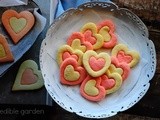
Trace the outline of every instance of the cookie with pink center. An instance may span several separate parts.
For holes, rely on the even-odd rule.
[[[12,88],[12,91],[28,90],[33,90],[41,88],[44,84],[44,81],[40,70],[38,70],[38,66],[36,62],[32,60],[27,60],[23,62],[20,67],[16,76],[16,78]]]
[[[111,64],[109,68],[107,69],[111,72],[109,73],[119,73],[122,77],[123,81],[124,80],[129,76],[130,72],[130,68],[128,64],[124,62],[119,62],[117,58],[113,56],[111,58]]]
[[[66,59],[71,57],[72,58],[76,59],[77,60],[79,65],[83,64],[82,63],[82,59],[83,53],[81,50],[75,49],[77,50],[71,49],[73,48],[68,45],[64,45],[62,46],[58,49],[56,58],[57,62],[59,65]]]
[[[110,71],[107,71],[106,74],[102,75],[101,78],[102,79],[100,85],[104,87],[106,92],[106,95],[109,94],[116,92],[121,86],[122,84],[122,78],[120,74],[116,73],[110,73]]]
[[[110,57],[108,53],[102,52],[98,54],[94,51],[92,50],[88,50],[88,51],[84,53],[82,61],[83,63],[83,65],[90,76],[91,75],[93,77],[98,77],[105,73],[110,65],[111,61]]]
[[[83,51],[81,52],[86,52],[88,50],[93,50],[93,47],[91,43],[87,41],[85,41],[84,36],[82,33],[78,32],[76,32],[72,33],[72,34],[67,40],[67,44],[71,46],[72,48],[72,49],[76,50],[77,49]]]
[[[98,34],[97,28],[96,24],[92,23],[93,22],[89,22],[87,23],[82,27],[80,31],[84,34],[85,41],[86,41],[90,42],[93,46],[94,51],[95,50],[101,48],[103,45],[104,40],[103,39],[102,35]]]
[[[140,54],[135,50],[129,50],[129,48],[124,44],[117,44],[112,50],[111,52],[111,56],[113,56],[117,58],[119,62],[119,63],[123,63],[124,62],[128,64],[131,68],[135,66],[140,60]]]
[[[115,31],[115,27],[114,23],[110,20],[106,20],[101,22],[97,25],[98,31],[98,33],[102,35],[104,40],[103,48],[104,47],[105,48],[109,48],[109,49],[114,47],[117,43],[117,38],[114,32]]]
[[[86,71],[83,67],[78,65],[78,63],[75,59],[70,57],[70,58],[65,59],[61,64],[60,67],[60,81],[62,84],[69,85],[77,85],[81,83],[86,77],[87,75]]]
[[[88,75],[85,80],[84,80],[80,86],[80,93],[85,99],[96,102],[103,100],[105,98],[106,92],[103,86],[100,85],[101,81],[101,77],[99,77],[95,78]]]

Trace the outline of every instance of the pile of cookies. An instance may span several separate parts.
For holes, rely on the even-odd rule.
[[[15,45],[16,44],[31,30],[35,23],[35,18],[34,16],[31,12],[27,11],[22,11],[19,13],[18,14],[15,10],[9,9],[10,10],[6,10],[2,15],[1,20],[4,27],[7,32],[11,38],[11,39]],[[0,34],[0,63],[10,62],[14,61],[14,57],[12,53],[8,44],[8,42],[5,36],[1,33]]]
[[[60,80],[61,84],[67,85],[69,86],[80,85],[80,93],[85,99],[96,102],[104,99],[106,95],[116,92],[122,85],[124,80],[126,80],[129,75],[131,71],[131,68],[135,67],[138,63],[140,59],[140,54],[135,50],[130,50],[125,44],[119,43],[115,33],[115,25],[113,21],[108,19],[96,24],[92,22],[88,22],[81,27],[79,32],[73,32],[66,41],[66,44],[59,47],[56,58],[60,68]]]

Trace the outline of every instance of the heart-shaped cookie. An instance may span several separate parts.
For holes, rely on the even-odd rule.
[[[131,68],[135,66],[139,61],[140,60],[140,56],[138,52],[134,50],[129,50],[127,46],[123,44],[119,44],[117,45],[112,49],[111,54],[111,55],[116,57],[120,63],[124,62],[128,64]]]
[[[10,62],[14,61],[14,58],[10,49],[7,41],[5,37],[1,34],[0,35],[0,63],[9,62]]]
[[[80,65],[82,64],[82,60],[83,52],[81,50],[75,49],[77,50],[71,49],[73,48],[68,45],[64,45],[60,47],[57,52],[57,57],[56,58],[59,65],[63,62],[61,61],[63,61],[69,57],[71,57],[75,58],[78,62],[79,66]]]
[[[97,33],[97,27],[94,23],[90,22],[88,23],[87,23],[82,27],[80,31],[82,31],[80,32],[84,34],[85,41],[86,41],[90,42],[93,46],[93,47],[94,50],[98,49],[102,47],[104,41],[102,36],[101,35]]]
[[[103,36],[104,42],[103,47],[106,48],[113,48],[117,43],[117,38],[115,34],[114,35],[115,27],[114,23],[110,20],[105,20],[97,24],[98,33],[102,35]]]
[[[117,43],[117,39],[116,35],[112,32],[110,31],[109,33],[109,28],[106,26],[105,26],[101,28],[98,33],[102,35],[104,40],[103,46],[104,48],[108,48],[109,49],[114,47]]]
[[[110,66],[111,60],[109,55],[107,54],[109,53],[102,52],[98,54],[94,51],[92,50],[88,50],[88,51],[84,53],[83,58],[83,64],[88,73],[93,77],[98,77],[105,73],[109,66]]]
[[[101,77],[102,81],[101,79],[101,84],[100,85],[104,87],[106,91],[106,94],[110,94],[115,92],[121,87],[122,83],[122,79],[121,75],[120,75],[117,73],[111,73],[108,71],[107,70],[106,74],[102,75]]]
[[[67,44],[71,46],[72,48],[76,50],[77,49],[83,51],[81,52],[86,52],[88,50],[93,50],[93,47],[91,43],[86,41],[85,42],[84,35],[82,33],[78,32],[76,32],[72,33],[72,34],[67,40]]]
[[[123,81],[124,80],[129,76],[130,72],[130,68],[128,64],[124,62],[119,62],[117,58],[113,56],[111,58],[111,64],[109,68],[107,69],[111,72],[109,73],[119,73],[122,77]]]
[[[101,84],[105,89],[106,90],[107,90],[111,89],[115,86],[116,82],[113,78],[108,78],[108,76],[106,75],[102,75],[101,78],[102,79]]]
[[[77,61],[73,58],[68,58],[66,59],[61,63],[60,68],[60,81],[62,84],[71,85],[77,85],[81,83],[86,77],[87,76],[86,73],[85,69],[83,67],[79,66]]]
[[[32,13],[28,11],[23,11],[19,13],[18,13],[14,10],[8,9],[10,10],[6,10],[2,15],[2,22],[5,28],[13,40],[13,41],[15,44],[19,42],[19,40],[23,37],[30,31],[33,26],[35,22],[35,19]]]
[[[98,31],[103,27],[107,26],[109,29],[108,33],[109,32],[110,32],[114,33],[115,31],[115,24],[111,21],[113,20],[106,19],[108,20],[101,21],[101,22],[97,24],[97,27]]]
[[[100,85],[101,81],[101,78],[100,77],[94,78],[88,75],[84,81],[82,83],[80,87],[80,92],[82,96],[88,100],[93,101],[102,101],[100,100],[104,99],[106,91],[105,93],[105,91],[104,87]]]
[[[27,90],[33,90],[41,88],[44,84],[44,81],[40,70],[38,70],[38,66],[36,62],[32,60],[27,60],[23,62],[20,67],[16,76],[16,78],[12,88],[12,91]]]

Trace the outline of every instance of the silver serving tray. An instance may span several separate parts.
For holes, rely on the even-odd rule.
[[[118,112],[123,111],[128,109],[134,105],[144,96],[148,89],[150,85],[149,81],[151,80],[154,75],[156,67],[156,56],[155,49],[154,45],[152,41],[148,39],[148,31],[146,27],[142,21],[134,14],[127,9],[122,8],[118,8],[114,3],[110,2],[89,2],[79,6],[77,9],[70,9],[65,12],[55,20],[48,30],[46,37],[43,41],[41,46],[40,55],[40,63],[41,69],[45,82],[45,86],[48,92],[54,101],[64,109],[70,112],[75,113],[80,116],[88,118],[106,118],[117,114]],[[129,77],[125,80],[122,86],[118,91],[113,94],[109,95],[105,99],[100,102],[94,102],[94,103],[84,99],[79,92],[79,86],[70,87],[61,84],[59,78],[59,67],[56,61],[56,55],[58,48],[62,45],[66,44],[66,40],[71,33],[79,30],[81,26],[88,22],[94,22],[96,23],[105,19],[112,19],[116,26],[115,34],[118,36],[118,41],[127,45],[132,49],[136,50],[140,53],[141,59],[139,63],[135,68],[131,70]]]

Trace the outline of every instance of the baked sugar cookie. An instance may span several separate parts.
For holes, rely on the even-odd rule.
[[[129,48],[124,44],[117,44],[112,50],[111,55],[116,57],[120,63],[124,62],[128,64],[131,68],[133,67],[139,62],[140,58],[140,54],[135,50],[129,50]]]
[[[10,62],[14,61],[14,58],[10,49],[7,41],[5,37],[1,34],[0,35],[0,63],[9,62]]]
[[[117,38],[114,32],[115,31],[115,27],[114,23],[110,20],[105,20],[101,22],[97,25],[98,30],[99,31],[97,32],[103,36],[104,42],[103,46],[104,48],[108,48],[109,49],[114,47],[117,43]]]
[[[111,61],[110,57],[108,53],[104,53],[104,52],[98,54],[94,51],[92,50],[88,50],[88,51],[84,53],[83,58],[83,64],[85,68],[89,75],[91,75],[93,77],[98,77],[105,73],[108,68],[110,65]]]
[[[101,82],[101,86],[103,86],[104,87],[106,91],[106,95],[109,94],[116,92],[121,86],[123,81],[122,82],[122,78],[120,74],[116,73],[110,73],[110,71],[107,71],[106,74],[102,75],[101,78],[102,79]]]
[[[86,41],[90,42],[93,46],[94,51],[95,50],[98,49],[102,47],[104,41],[102,35],[98,34],[98,32],[96,24],[92,23],[93,22],[89,22],[87,23],[82,27],[80,31],[84,34],[85,40]]]
[[[81,83],[86,77],[87,76],[86,71],[83,67],[78,65],[78,63],[75,59],[70,57],[70,58],[65,59],[61,64],[60,67],[60,81],[62,84],[69,85],[77,85]]]
[[[93,47],[91,43],[87,41],[85,41],[84,36],[82,33],[78,32],[75,32],[71,34],[71,35],[67,40],[67,44],[71,46],[73,50],[74,48],[76,50],[77,49],[83,51],[81,52],[86,52],[88,50],[93,50]]]
[[[71,57],[77,60],[79,65],[83,64],[82,63],[83,52],[82,51],[77,49],[75,51],[71,46],[67,45],[64,45],[62,46],[58,49],[56,58],[57,62],[59,65],[66,59],[70,57]]]
[[[96,102],[103,100],[105,98],[106,92],[104,87],[100,85],[101,81],[101,77],[93,78],[95,77],[87,76],[86,78],[82,83],[80,87],[80,93],[85,99]]]
[[[27,11],[23,11],[19,13],[18,14],[15,10],[9,9],[10,10],[6,10],[2,15],[2,22],[5,28],[11,37],[14,43],[17,44],[21,38],[25,36],[31,29],[33,26],[35,22],[35,20],[34,16],[31,12]]]
[[[109,68],[107,69],[112,73],[116,73],[120,74],[123,80],[125,80],[129,75],[131,71],[130,67],[127,63],[123,62],[119,62],[117,58],[113,56],[111,58],[111,64]]]
[[[44,84],[44,81],[40,70],[38,70],[38,66],[36,62],[32,60],[27,60],[23,62],[20,67],[16,76],[16,78],[12,88],[12,91],[28,90],[33,90],[41,88]]]

